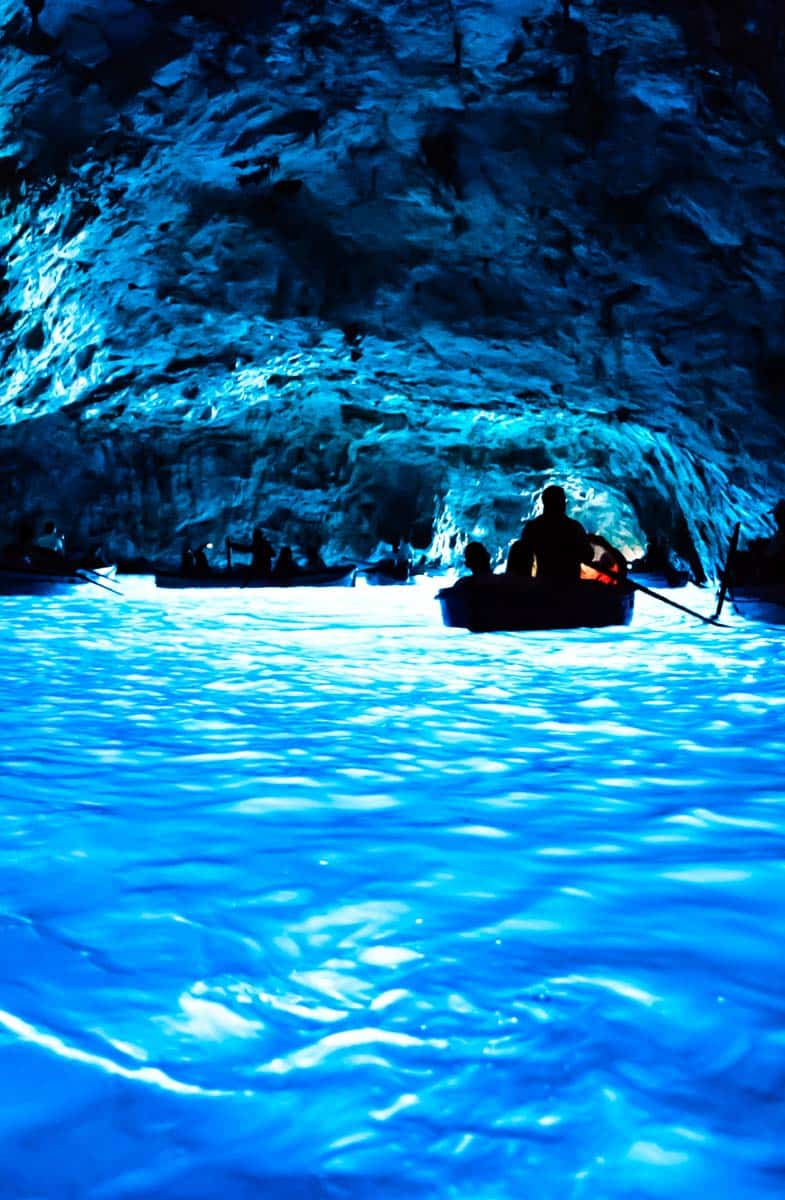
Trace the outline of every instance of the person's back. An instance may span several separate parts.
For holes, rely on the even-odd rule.
[[[211,543],[204,543],[193,553],[194,565],[194,573],[199,576],[207,576],[211,574],[211,568],[206,554],[206,550],[211,548]]]
[[[550,486],[542,494],[543,514],[525,524],[520,539],[511,546],[507,564],[507,573],[531,578],[535,562],[537,583],[559,586],[569,585],[579,582],[582,562],[592,562],[592,551],[588,536],[582,525],[566,515],[566,496],[562,487]]]
[[[38,538],[35,543],[38,548],[62,556],[65,552],[65,545],[63,536],[57,529],[53,521],[47,521],[44,526],[42,534]]]
[[[265,577],[271,574],[275,552],[273,547],[264,534],[260,527],[256,526],[253,531],[251,547],[252,558],[251,565],[251,571],[254,576]]]
[[[295,562],[292,549],[288,546],[284,546],[280,551],[273,570],[273,576],[285,578],[294,575],[298,569]]]
[[[475,579],[486,578],[493,573],[490,556],[486,547],[481,542],[473,541],[467,544],[464,553],[464,563],[471,573],[470,578]]]
[[[317,544],[310,544],[306,553],[306,569],[312,571],[322,571],[326,569],[326,564],[321,554],[320,546]]]

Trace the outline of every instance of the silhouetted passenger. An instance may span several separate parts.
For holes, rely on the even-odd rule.
[[[489,552],[483,544],[477,541],[467,543],[464,553],[464,563],[471,573],[471,577],[476,579],[489,576],[493,573]]]
[[[663,575],[668,586],[678,586],[685,583],[689,576],[689,572],[679,568],[674,560],[669,542],[664,533],[660,531],[647,541],[645,556],[633,563],[631,569],[644,572],[650,572],[656,575]]]
[[[506,571],[530,579],[536,566],[536,582],[556,586],[570,585],[579,581],[582,562],[592,563],[593,552],[587,533],[579,522],[566,516],[566,494],[561,486],[551,485],[544,490],[541,497],[543,513],[523,526],[521,538],[510,547]]]
[[[185,576],[190,576],[195,574],[195,557],[190,542],[186,542],[183,547],[181,554],[180,567],[181,574]]]
[[[254,576],[261,577],[267,577],[271,574],[275,552],[273,547],[258,525],[253,528],[251,547],[252,558],[251,563],[251,571]]]
[[[326,569],[326,564],[323,559],[318,544],[313,544],[308,547],[306,554],[306,569],[313,571],[321,571]]]
[[[104,552],[103,546],[100,544],[91,549],[83,565],[86,567],[105,567],[109,565],[109,561]]]
[[[211,543],[207,542],[200,546],[193,554],[194,562],[194,573],[199,576],[208,576],[211,572],[211,568],[206,554],[206,550],[211,548]]]
[[[63,535],[56,527],[55,523],[50,520],[44,523],[42,534],[37,539],[35,544],[37,548],[62,556],[65,554],[65,543]]]
[[[397,539],[392,542],[392,557],[395,562],[401,564],[411,564],[413,557],[413,551],[411,546],[405,538]]]
[[[289,577],[297,573],[298,568],[293,556],[293,552],[290,546],[283,546],[279,553],[273,571],[274,577],[284,578]]]

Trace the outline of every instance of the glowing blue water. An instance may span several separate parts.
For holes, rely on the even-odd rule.
[[[713,631],[651,604],[625,632],[476,636],[442,629],[428,588],[209,597],[161,594],[135,580],[124,602],[99,593],[60,600],[4,599],[0,808],[2,837],[0,993],[0,1195],[21,1198],[447,1197],[476,1200],[565,1197],[781,1196],[785,1169],[785,1024],[783,1020],[785,661],[781,632],[751,625]]]

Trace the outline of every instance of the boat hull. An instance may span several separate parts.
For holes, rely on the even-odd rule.
[[[406,584],[411,581],[411,568],[408,562],[397,562],[393,560],[381,560],[362,569],[368,583],[373,586],[385,586]]]
[[[78,568],[62,573],[20,566],[0,568],[0,595],[59,595],[71,593],[76,589],[101,587],[101,581],[111,580],[116,572],[116,567],[112,565],[105,567],[84,569],[86,573],[81,575]]]
[[[629,573],[631,580],[649,588],[656,590],[679,588],[685,587],[690,580],[689,571],[675,571],[667,575],[663,573],[638,571],[633,570]]]
[[[570,588],[552,590],[509,575],[494,575],[483,579],[466,578],[454,586],[438,593],[444,624],[450,627],[464,628],[473,632],[530,631],[628,625],[632,619],[635,592],[623,586],[611,586],[591,581],[581,582]]]
[[[771,624],[785,624],[785,583],[752,585],[732,588],[732,604],[736,611],[746,619],[755,620]]]
[[[205,576],[187,576],[174,573],[156,573],[155,578],[156,587],[170,589],[273,589],[307,587],[354,587],[356,570],[353,564],[346,564],[317,571],[303,571],[288,577],[254,577],[247,571],[218,572]]]

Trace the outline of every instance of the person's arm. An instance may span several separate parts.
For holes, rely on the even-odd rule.
[[[531,543],[531,539],[525,527],[521,538],[512,544],[509,551],[506,569],[506,573],[518,575],[531,579],[534,560],[534,553]]]
[[[579,526],[581,534],[581,539],[580,561],[585,564],[590,566],[594,565],[594,544],[582,526]]]

